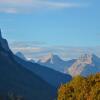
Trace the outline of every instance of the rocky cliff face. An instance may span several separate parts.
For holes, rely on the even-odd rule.
[[[100,70],[100,58],[93,54],[86,54],[82,55],[80,58],[79,56],[79,60],[78,58],[75,63],[71,64],[73,65],[68,69],[69,75],[70,73],[73,77],[74,76],[82,74],[84,76],[94,73],[99,72]]]
[[[7,41],[7,40],[2,38],[1,29],[0,31],[0,44],[5,51],[10,51]]]

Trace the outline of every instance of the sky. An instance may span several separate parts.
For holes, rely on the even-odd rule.
[[[8,41],[11,48],[14,52],[20,51],[24,53],[27,57],[32,58],[36,57],[37,55],[41,55],[49,52],[58,53],[58,54],[63,56],[64,57],[74,56],[78,55],[82,52],[86,51],[90,52],[94,52],[100,55],[99,49],[97,52],[97,48],[100,48],[100,0],[0,0],[0,27],[2,30],[3,35]],[[71,52],[75,51],[74,52],[74,53]]]

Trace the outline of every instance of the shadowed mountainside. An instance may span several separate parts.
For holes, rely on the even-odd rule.
[[[1,33],[0,31],[0,94],[3,95],[7,95],[9,91],[11,91],[15,93],[16,95],[20,95],[24,97],[25,99],[26,100],[54,100],[56,93],[56,89],[45,81],[38,76],[36,75],[32,72],[28,70],[17,62],[14,58],[14,56],[12,52],[10,50],[8,46],[8,44],[6,40],[2,38]]]
[[[23,66],[34,73],[40,77],[53,86],[57,88],[58,87],[62,84],[70,81],[72,78],[70,75],[59,72],[47,67],[40,65],[36,63],[28,62],[30,61],[25,61],[22,59],[18,57],[15,57],[16,61],[18,62]]]

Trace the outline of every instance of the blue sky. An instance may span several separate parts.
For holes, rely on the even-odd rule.
[[[55,46],[81,47],[95,47],[100,46],[100,8],[99,3],[100,5],[100,0],[1,0],[0,3],[0,28],[1,28],[3,32],[3,36],[8,39],[9,43],[16,42],[16,43],[29,42],[35,42],[37,45],[41,43],[43,44],[38,46],[42,46],[53,47]]]

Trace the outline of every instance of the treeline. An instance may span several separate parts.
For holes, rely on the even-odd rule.
[[[58,100],[100,100],[100,73],[96,73],[98,74],[88,76],[86,79],[86,77],[78,76],[73,78],[72,81],[71,81],[67,84],[61,85],[61,86],[58,90]]]

